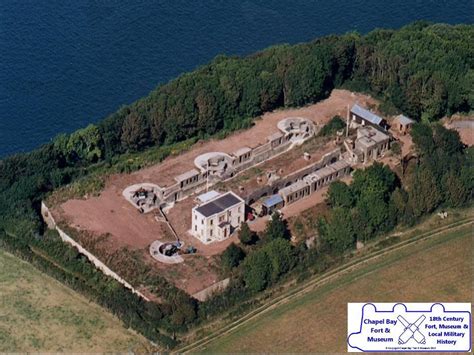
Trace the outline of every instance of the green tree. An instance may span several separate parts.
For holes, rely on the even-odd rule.
[[[279,238],[289,239],[290,235],[285,222],[282,220],[281,216],[278,212],[274,212],[271,217],[271,218],[267,224],[264,233],[266,240],[273,240]]]
[[[340,207],[351,208],[354,203],[354,197],[351,188],[345,183],[341,181],[336,181],[331,183],[328,190],[328,200],[329,204],[333,207]]]
[[[339,207],[333,209],[327,221],[321,220],[319,231],[323,242],[334,252],[341,253],[354,247],[356,239],[355,231],[353,225],[352,213],[347,209]]]
[[[337,115],[336,115],[325,125],[323,127],[319,133],[320,136],[328,136],[333,134],[340,130],[344,129],[346,126],[346,124],[344,120],[341,116]]]
[[[179,292],[180,293],[175,294],[171,301],[172,310],[171,319],[174,325],[183,325],[191,323],[196,318],[197,314],[197,302],[193,299]]]
[[[466,201],[470,201],[474,199],[474,145],[466,149],[463,164],[460,170],[460,179],[463,185],[466,190]]]
[[[440,149],[449,156],[452,156],[461,152],[463,147],[459,134],[457,131],[446,128],[440,124],[434,124],[434,135],[433,140],[435,145],[437,149]]]
[[[255,241],[255,235],[250,229],[247,223],[246,222],[242,222],[239,233],[239,240],[245,245],[249,245],[254,243]]]
[[[364,194],[371,194],[373,193],[381,196],[384,201],[388,201],[391,193],[397,186],[399,182],[394,172],[387,166],[377,162],[363,170],[356,170],[354,174],[354,179],[351,188],[357,202]]]
[[[265,250],[261,249],[250,253],[243,261],[243,277],[246,285],[250,290],[254,292],[258,292],[264,290],[270,282],[271,278],[271,263],[269,258]]]
[[[408,194],[404,189],[400,188],[396,188],[391,197],[389,212],[390,210],[390,218],[395,218],[395,221],[403,223],[410,226],[413,222],[413,212],[410,205],[408,203],[408,198],[409,200]]]
[[[141,115],[136,113],[132,113],[126,117],[123,123],[122,130],[121,141],[123,146],[125,150],[138,150],[144,148],[148,144],[149,134],[149,128],[147,120]]]
[[[230,270],[235,267],[237,267],[240,263],[245,257],[245,254],[243,250],[239,247],[233,243],[231,243],[225,250],[221,256],[221,262],[225,270]]]
[[[357,224],[357,229],[356,227],[358,238],[364,241],[372,238],[379,233],[388,230],[393,226],[389,224],[390,221],[388,203],[385,202],[382,194],[377,191],[366,191],[361,197],[357,203],[355,223]]]
[[[415,123],[412,127],[410,134],[411,134],[413,142],[417,150],[422,156],[431,154],[435,148],[435,144],[433,138],[433,132],[429,124],[423,123]]]
[[[435,178],[430,170],[424,167],[421,167],[415,172],[413,181],[408,191],[409,195],[409,204],[413,210],[414,216],[418,218],[424,214],[432,211],[437,207],[441,200],[441,195],[438,189]]]
[[[271,275],[270,277],[272,282],[276,282],[280,276],[286,273],[291,269],[294,264],[294,254],[292,248],[290,244],[286,239],[279,238],[272,241],[265,245],[264,249],[269,259],[271,266]]]
[[[444,183],[446,194],[446,201],[450,207],[460,207],[465,203],[468,196],[468,193],[463,182],[455,173],[451,171],[446,175],[444,179]]]
[[[76,131],[68,136],[63,134],[55,138],[54,145],[55,149],[63,155],[68,162],[73,163],[80,161],[87,163],[92,163],[96,162],[102,158],[101,141],[101,136],[98,127],[92,124],[91,124],[84,128]]]

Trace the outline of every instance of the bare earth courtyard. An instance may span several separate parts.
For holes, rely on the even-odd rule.
[[[198,252],[194,255],[183,255],[184,263],[172,265],[159,263],[148,254],[148,247],[154,240],[174,242],[175,239],[166,224],[155,220],[154,213],[140,214],[136,208],[123,198],[122,193],[127,186],[144,182],[165,186],[174,183],[174,177],[193,168],[195,158],[203,153],[217,151],[229,154],[244,146],[252,148],[264,142],[267,136],[277,131],[277,122],[285,118],[295,116],[310,119],[318,126],[324,125],[335,115],[346,117],[347,107],[357,103],[366,107],[375,106],[376,102],[371,97],[342,90],[334,90],[329,98],[316,104],[302,108],[276,111],[264,114],[250,129],[238,132],[222,140],[211,140],[198,143],[189,150],[180,155],[167,158],[160,164],[129,174],[116,174],[107,178],[104,190],[96,197],[70,200],[53,209],[52,214],[59,223],[80,232],[84,238],[89,238],[90,242],[101,243],[110,254],[125,247],[143,254],[143,260],[153,265],[170,281],[191,295],[219,281],[215,258],[231,243],[239,240],[234,236],[222,242],[205,245],[187,233],[191,226],[191,209],[195,203],[193,196],[178,202],[167,213],[170,222],[185,245],[195,247]],[[284,168],[287,154],[292,154],[291,150],[281,158],[271,159],[263,164],[265,168]],[[323,201],[323,194],[319,192],[318,197],[312,197],[302,205],[307,208]],[[317,159],[330,149],[332,142],[319,148],[312,159]],[[294,160],[295,167],[303,161],[301,154],[299,159]],[[99,242],[100,237],[107,234],[107,238]],[[99,259],[106,260],[106,256],[97,255]],[[228,186],[234,190],[237,186]]]

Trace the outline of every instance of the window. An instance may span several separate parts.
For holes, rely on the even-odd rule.
[[[197,215],[195,215],[195,220],[197,220]]]
[[[210,225],[213,225],[213,219],[210,220]]]
[[[241,210],[241,207],[238,207],[238,211],[240,214]]]
[[[202,218],[201,222],[202,226],[204,224],[204,220]]]
[[[195,225],[195,231],[197,231],[197,225]]]
[[[210,232],[210,236],[214,235],[213,234],[213,230],[211,228]]]
[[[240,217],[239,215],[237,222],[238,220],[238,224],[240,224]]]

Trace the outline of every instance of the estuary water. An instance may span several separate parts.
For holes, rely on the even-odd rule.
[[[474,0],[269,0],[265,1],[215,0],[133,0],[0,0],[0,158],[16,152],[31,150],[62,132],[69,132],[101,119],[118,108],[145,95],[158,85],[209,61],[218,54],[244,55],[275,44],[304,42],[323,35],[355,30],[364,33],[378,27],[397,28],[418,19],[450,23],[473,23]]]

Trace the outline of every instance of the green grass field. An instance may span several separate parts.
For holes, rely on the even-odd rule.
[[[254,319],[228,334],[215,340],[200,350],[206,352],[346,352],[347,322],[347,302],[393,302],[397,301],[412,302],[472,302],[473,262],[473,226],[469,225],[452,232],[447,232],[404,249],[372,262],[329,283],[313,290],[301,297],[293,299],[265,314]]]
[[[123,352],[131,350],[146,351],[148,346],[144,339],[121,326],[121,322],[105,310],[24,262],[9,254],[0,251],[0,352],[106,352],[118,351]]]

